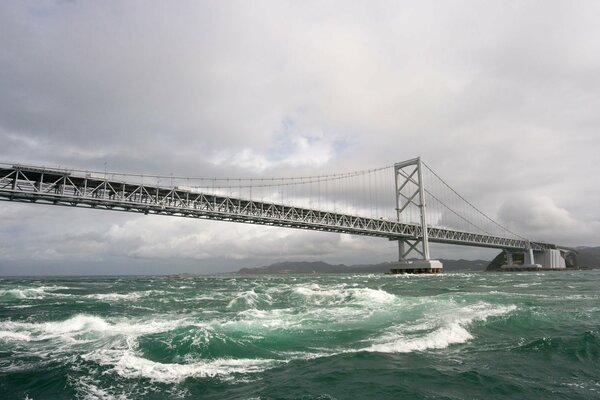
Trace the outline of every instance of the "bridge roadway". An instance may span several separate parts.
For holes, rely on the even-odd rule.
[[[164,186],[156,186],[124,182],[94,174],[42,167],[13,165],[0,165],[0,200],[68,206],[76,206],[110,210],[217,220],[322,231],[387,238],[391,240],[408,239],[418,239],[422,237],[422,226],[381,219],[361,217],[352,215],[225,196],[199,193],[192,189]],[[503,249],[526,249],[530,244],[533,250],[556,248],[553,244],[460,231],[430,226],[428,232],[430,242]]]

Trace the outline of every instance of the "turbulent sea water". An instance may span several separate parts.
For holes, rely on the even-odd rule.
[[[298,276],[222,276],[173,279],[164,277],[108,277],[0,279],[0,399],[367,399],[585,399],[600,398],[600,271],[531,273],[459,273],[425,276],[356,275]]]

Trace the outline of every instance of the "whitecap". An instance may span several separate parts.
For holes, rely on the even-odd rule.
[[[269,305],[273,304],[273,299],[269,294],[265,293],[256,293],[253,288],[252,290],[245,291],[239,294],[228,303],[227,308],[231,309],[248,308],[256,308],[261,305]]]
[[[85,295],[84,297],[98,300],[103,301],[111,301],[132,300],[136,300],[144,296],[144,295],[138,292],[133,292],[131,293],[123,294],[115,293],[97,294],[93,294]]]
[[[17,332],[11,331],[4,330],[0,331],[0,340],[21,341],[29,341],[31,337],[30,333],[24,332]]]
[[[100,300],[101,301],[115,301],[132,300],[136,300],[141,298],[150,296],[154,294],[164,294],[168,292],[158,290],[147,290],[143,291],[124,293],[101,293],[89,294],[82,297]]]
[[[202,360],[183,364],[173,363],[163,363],[150,360],[139,356],[129,349],[124,351],[112,350],[97,351],[83,356],[84,359],[94,361],[102,365],[112,365],[115,372],[120,376],[126,378],[136,378],[141,377],[163,383],[177,383],[191,377],[199,378],[214,377],[227,377],[234,374],[251,373],[260,372],[284,361],[269,359],[230,359],[226,358],[207,360]]]
[[[42,299],[48,296],[63,296],[67,297],[72,295],[69,294],[59,293],[52,293],[57,290],[62,290],[69,289],[68,287],[58,286],[41,286],[39,287],[26,287],[6,289],[0,289],[0,298],[7,297],[17,299],[29,299],[33,300]]]
[[[5,338],[16,340],[38,341],[51,339],[62,341],[73,341],[92,340],[100,336],[126,336],[137,337],[141,335],[168,331],[181,326],[190,325],[202,326],[184,318],[176,318],[160,320],[122,320],[115,322],[110,322],[100,317],[83,314],[79,314],[62,321],[42,322],[38,323],[10,321],[0,321],[0,332],[12,332],[12,336],[6,333]]]
[[[490,317],[505,315],[516,309],[515,305],[503,306],[495,306],[484,303],[480,303],[460,308],[450,307],[440,315],[431,316],[423,321],[411,324],[405,324],[393,327],[386,334],[375,340],[371,346],[359,350],[361,351],[397,353],[420,351],[431,349],[442,349],[454,344],[464,343],[474,338],[467,329],[468,325],[478,320],[485,320]],[[424,329],[431,332],[424,333]]]
[[[408,338],[402,335],[397,336],[394,338],[387,338],[376,344],[361,350],[373,352],[396,353],[402,353],[416,351],[421,351],[429,349],[438,349],[445,348],[452,344],[464,343],[474,337],[459,323],[453,323],[446,326],[444,326],[422,337],[414,338]]]
[[[303,285],[295,287],[292,291],[297,295],[303,297],[310,303],[321,305],[357,304],[369,307],[373,307],[385,304],[393,303],[397,300],[396,296],[381,289],[361,288],[349,288],[345,285],[339,285],[327,288],[323,288],[315,284]]]
[[[82,378],[76,384],[76,389],[80,396],[77,396],[87,400],[126,400],[129,398],[124,394],[119,394],[117,395],[111,394],[109,390],[102,389],[97,386],[92,382],[87,381]]]

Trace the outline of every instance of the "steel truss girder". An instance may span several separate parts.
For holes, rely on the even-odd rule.
[[[174,187],[144,185],[85,176],[77,176],[68,171],[53,170],[36,167],[34,171],[16,166],[12,168],[0,168],[0,200],[67,206],[85,207],[109,210],[216,220],[342,233],[387,238],[391,240],[410,239],[421,241],[424,233],[421,225],[350,215],[231,197],[198,193]],[[507,249],[526,249],[529,245],[535,250],[557,247],[549,244],[499,237],[428,227],[429,240],[434,242]]]

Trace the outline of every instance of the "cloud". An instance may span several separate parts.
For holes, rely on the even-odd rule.
[[[0,2],[0,161],[66,166],[100,170],[111,169],[149,174],[237,177],[307,176],[379,167],[419,155],[452,186],[489,215],[497,215],[534,238],[592,244],[599,238],[600,192],[592,177],[600,176],[600,164],[594,162],[600,145],[600,54],[596,49],[600,29],[595,18],[600,10],[600,2],[524,2],[516,4],[462,2],[316,2],[299,5],[293,2],[183,2],[167,7],[161,3],[89,2]],[[86,236],[90,252],[100,255],[119,245],[115,235],[132,246],[116,253],[131,257],[194,256],[194,249],[211,247],[202,232],[183,233],[176,228],[167,236],[153,236],[139,229],[138,215],[102,213],[103,222],[92,223],[83,215],[91,211],[29,211],[0,204],[4,219],[36,212],[39,220],[24,219],[22,224],[2,223],[0,233],[4,239],[17,234],[36,239],[37,248],[27,253],[11,241],[2,244],[2,257],[64,257],[63,250],[55,250],[58,218],[76,215],[69,228],[83,233],[93,224],[101,236]],[[258,227],[242,234],[261,238],[271,246],[236,248],[237,256],[266,254],[283,243],[295,244],[286,250],[293,254],[296,246],[329,259],[343,259],[344,254],[354,254],[337,235],[314,237],[302,231],[288,231]],[[226,223],[210,236],[234,241],[240,227]],[[209,250],[207,256],[230,257],[226,245]],[[366,198],[352,209],[365,208]],[[111,244],[107,251],[100,245],[104,241]],[[378,199],[388,198],[383,188]],[[373,243],[359,238],[356,243]]]
[[[279,167],[304,167],[317,168],[325,165],[335,156],[335,147],[336,143],[323,137],[323,134],[310,136],[292,135],[286,136],[283,140],[279,141],[276,146],[270,149],[265,154],[259,153],[250,148],[246,148],[240,151],[223,150],[215,151],[211,157],[208,158],[209,162],[219,167],[234,166],[253,173],[261,173],[267,170],[274,170]]]
[[[533,239],[555,242],[560,240],[562,245],[578,245],[594,243],[594,237],[600,230],[600,223],[592,221],[585,222],[575,219],[567,210],[556,205],[553,200],[546,196],[522,195],[516,195],[503,203],[499,210],[499,218],[508,228],[521,233]],[[589,237],[590,242],[581,242],[581,237]]]
[[[336,256],[340,249],[353,254],[375,256],[382,246],[368,247],[361,240],[355,240],[344,235],[316,232],[238,224],[229,227],[223,226],[224,222],[155,217],[156,218],[144,218],[118,225],[113,225],[103,236],[103,241],[109,243],[113,255],[163,259],[182,258],[199,260],[220,257],[235,259],[265,258],[273,260],[295,258],[305,258],[310,259]],[[385,240],[379,241],[388,246]]]

